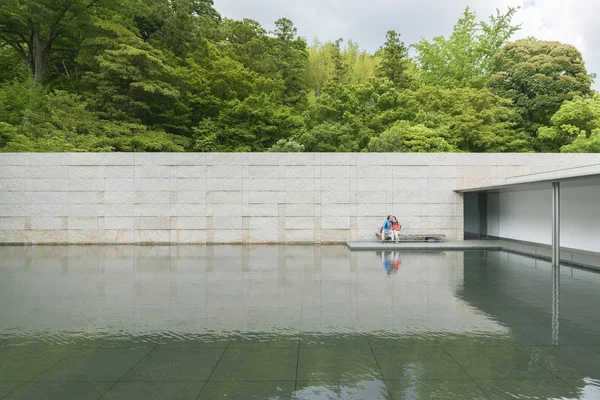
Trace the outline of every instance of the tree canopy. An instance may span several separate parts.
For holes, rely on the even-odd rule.
[[[553,115],[560,107],[564,101],[570,100],[577,96],[587,96],[591,94],[591,77],[587,73],[581,53],[573,46],[556,42],[548,42],[531,39],[526,39],[507,44],[494,57],[493,68],[494,73],[488,85],[499,95],[512,100],[515,107],[521,117],[521,125],[528,129],[535,131],[538,127],[548,125]]]
[[[405,45],[400,32],[390,29],[375,52],[371,54],[350,39],[307,43],[289,18],[280,18],[271,32],[252,19],[235,20],[221,17],[211,0],[5,0],[0,3],[0,151],[9,152],[215,151],[340,152],[585,152],[600,151],[600,101],[591,88],[594,76],[587,72],[581,53],[571,45],[527,39],[510,42],[520,27],[512,22],[517,9],[498,11],[485,20],[478,20],[476,13],[467,7],[448,37],[440,36]]]

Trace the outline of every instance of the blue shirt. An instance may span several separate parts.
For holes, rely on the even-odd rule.
[[[382,229],[383,231],[387,231],[391,230],[391,221],[387,220],[386,220],[383,225]]]

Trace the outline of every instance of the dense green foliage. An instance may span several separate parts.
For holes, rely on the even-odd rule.
[[[586,71],[582,57],[578,50],[572,46],[561,44],[557,42],[542,42],[531,39],[527,39],[510,43],[500,50],[494,60],[493,68],[494,74],[489,84],[498,94],[512,100],[521,118],[520,124],[527,128],[536,129],[549,123],[553,115],[560,107],[564,101],[573,99],[576,95],[585,96],[590,94],[591,79]]]
[[[57,151],[163,151],[388,152],[600,152],[600,98],[591,91],[592,76],[588,75],[581,54],[574,46],[531,39],[509,42],[519,27],[512,24],[515,9],[499,12],[482,22],[467,8],[449,36],[421,40],[410,49],[392,29],[374,54],[367,53],[351,40],[307,44],[289,19],[276,20],[274,32],[267,32],[257,21],[222,19],[210,0],[5,0],[0,3],[0,152]]]

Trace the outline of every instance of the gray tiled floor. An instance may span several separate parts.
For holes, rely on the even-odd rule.
[[[552,303],[551,269],[546,263],[500,252],[392,253],[392,257],[402,256],[402,268],[390,275],[382,267],[382,254],[368,253],[352,254],[340,246],[175,247],[132,247],[120,255],[121,247],[86,247],[48,248],[0,248],[0,395],[0,399],[172,399],[176,400],[243,399],[474,399],[563,398],[585,400],[600,398],[600,325],[592,306],[600,290],[600,274],[565,268],[561,271],[561,297],[569,306]],[[212,256],[214,263],[198,262]]]

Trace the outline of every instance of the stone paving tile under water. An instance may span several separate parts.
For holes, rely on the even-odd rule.
[[[210,378],[211,381],[260,381],[295,380],[298,354],[298,348],[287,348],[265,347],[261,348],[253,347],[248,348],[228,348],[223,355]]]
[[[485,392],[491,400],[536,399],[568,399],[577,398],[577,391],[568,384],[559,379],[498,379],[496,380],[476,380],[476,382]]]
[[[157,348],[137,363],[122,379],[124,381],[135,381],[154,382],[158,381],[177,382],[204,382],[208,380],[212,372],[223,355],[224,349],[214,348],[193,351],[185,350],[159,349]]]
[[[443,379],[468,380],[469,376],[465,372],[462,366],[454,360],[446,350],[441,347],[414,347],[398,348],[374,347],[373,350],[384,377],[387,380],[404,380],[414,376],[418,376],[422,379]]]
[[[205,382],[119,382],[106,393],[101,400],[196,400],[205,385]]]
[[[524,347],[519,349],[533,360],[555,375],[561,378],[596,377],[600,376],[600,354],[590,352],[589,348],[582,346],[557,346],[539,347]]]
[[[515,348],[493,347],[480,347],[475,349],[471,348],[453,349],[448,350],[453,359],[458,363],[471,378],[476,379],[491,379],[512,378],[531,379],[552,378],[556,377],[541,365],[535,362],[529,357]]]
[[[201,394],[197,400],[213,400],[217,399],[238,400],[261,400],[265,399],[274,400],[287,400],[292,398],[295,387],[295,380],[288,381],[264,381],[222,382],[208,382],[203,389]]]
[[[327,381],[348,382],[377,379],[382,379],[380,371],[373,353],[369,347],[349,348],[334,348],[311,347],[307,348],[300,348],[298,355],[298,380],[314,380]]]
[[[24,384],[25,382],[0,382],[0,398],[8,394]]]
[[[178,246],[74,246],[32,247],[22,248],[0,247],[0,399],[173,399],[177,400],[196,399],[498,399],[531,398],[585,400],[600,399],[600,325],[597,310],[600,274],[562,267],[560,296],[553,296],[551,267],[546,262],[503,252],[438,252],[350,253],[342,246]],[[389,273],[383,268],[386,257],[401,257],[401,268]]]
[[[58,349],[51,348],[47,349],[36,347],[32,348],[17,346],[15,347],[6,347],[0,348],[0,381],[29,381],[77,351],[77,349],[62,348]]]
[[[392,400],[387,384],[380,380],[367,379],[354,382],[326,381],[312,380],[305,381],[301,380],[297,381],[296,390],[292,398],[293,400],[311,400],[315,399],[332,400],[360,400],[364,399],[383,400]]]
[[[113,384],[112,382],[29,382],[19,388],[3,399],[10,400],[62,400],[66,399],[89,400],[95,400],[100,398]]]
[[[353,348],[369,348],[369,342],[366,335],[354,334],[324,335],[326,334],[301,334],[299,342],[299,346],[302,348],[346,348],[346,347]]]
[[[388,381],[388,385],[392,394],[393,400],[430,399],[461,400],[467,399],[480,400],[488,399],[488,397],[475,382],[468,380],[443,380],[438,379],[434,380],[416,379],[414,378],[394,381]]]
[[[564,381],[572,386],[576,391],[576,395],[572,396],[577,399],[600,399],[600,379],[585,378],[581,379],[564,379]]]
[[[74,381],[82,381],[113,382],[118,380],[123,377],[126,373],[148,354],[150,350],[144,349],[92,349],[88,350],[84,349],[66,358],[43,373],[35,377],[35,381],[59,381],[63,382]]]

